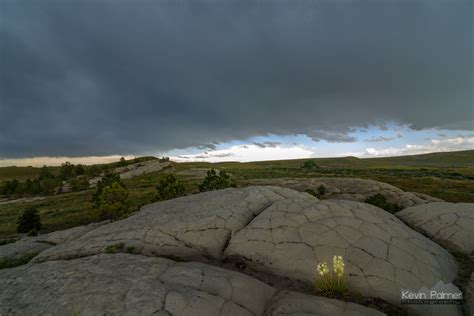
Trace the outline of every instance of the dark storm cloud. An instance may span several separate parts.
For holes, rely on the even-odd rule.
[[[281,144],[281,142],[267,141],[266,141],[262,143],[257,142],[253,142],[253,144],[261,148],[265,148],[269,147],[270,148],[274,148]]]
[[[389,141],[395,139],[395,137],[387,137],[383,136],[375,137],[375,136],[365,140],[365,142],[380,142]]]
[[[268,134],[305,134],[314,139],[335,142],[350,142],[356,140],[347,133],[354,129],[391,120],[407,124],[415,129],[437,127],[451,129],[473,129],[472,66],[472,1],[150,1],[146,0],[130,1],[25,1],[3,0],[0,4],[1,31],[0,134],[0,157],[59,155],[69,156],[147,153],[191,146],[202,146],[213,149],[208,144]]]

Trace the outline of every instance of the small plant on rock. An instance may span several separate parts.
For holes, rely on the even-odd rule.
[[[33,207],[26,209],[21,215],[18,220],[17,224],[17,232],[20,233],[27,233],[31,231],[39,231],[41,228],[41,221],[40,216],[38,213],[37,209]]]
[[[124,248],[124,243],[116,243],[118,244],[113,244],[106,246],[105,250],[105,253],[116,253],[123,252]]]
[[[184,196],[186,192],[185,188],[182,182],[177,179],[174,175],[170,174],[166,174],[159,180],[159,184],[156,188],[157,192],[156,200],[162,201]]]
[[[220,171],[218,175],[215,170],[212,169],[207,171],[207,175],[199,186],[199,190],[202,192],[222,189],[232,187],[236,187],[236,182],[224,171]]]
[[[316,268],[317,273],[315,279],[314,284],[316,291],[321,293],[326,296],[331,297],[342,297],[347,291],[347,284],[344,276],[345,266],[342,256],[333,256],[333,271],[331,272],[326,262],[319,263]]]

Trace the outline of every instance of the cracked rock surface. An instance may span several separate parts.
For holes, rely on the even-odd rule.
[[[319,177],[317,178],[303,178],[281,179],[260,179],[250,180],[249,183],[256,185],[273,185],[285,187],[300,191],[311,189],[317,192],[317,188],[321,185],[326,186],[327,192],[323,197],[325,199],[340,199],[364,202],[366,198],[376,194],[381,194],[385,196],[388,202],[397,204],[403,208],[426,203],[443,201],[441,199],[435,198],[425,194],[413,192],[406,192],[398,188],[386,183],[368,179],[350,178],[335,178]]]
[[[461,252],[469,254],[474,253],[474,203],[454,203],[442,202],[440,203],[432,203],[411,207],[397,213],[396,215],[414,229],[423,233],[429,236],[434,240],[453,252]]]
[[[288,199],[318,201],[308,194],[302,194],[293,190],[276,187],[248,187],[241,189],[228,189],[203,193],[156,203],[144,206],[139,212],[125,219],[102,226],[85,234],[76,240],[62,244],[44,251],[33,260],[37,262],[51,260],[75,258],[104,252],[108,246],[120,245],[131,252],[152,256],[164,256],[183,259],[198,259],[202,261],[209,258],[220,259],[231,235],[241,229],[263,210],[279,200]]]
[[[39,264],[30,264],[15,268],[0,270],[0,314],[17,315],[43,314],[56,315],[210,315],[304,315],[383,315],[382,313],[354,304],[292,292],[284,291],[274,297],[277,293],[275,289],[260,281],[240,273],[196,262],[179,263],[168,259],[126,254],[103,254],[67,261],[52,261]]]
[[[319,262],[328,262],[331,266],[333,255],[342,255],[346,262],[346,269],[350,288],[366,296],[381,298],[395,305],[400,304],[400,289],[418,289],[424,286],[429,288],[441,280],[452,283],[457,274],[457,263],[450,253],[424,236],[414,231],[390,213],[371,205],[351,201],[335,200],[314,201],[294,200],[287,199],[275,203],[264,211],[248,225],[232,238],[225,254],[230,258],[244,262],[255,269],[302,281],[309,284],[313,283],[315,272],[315,265]]]
[[[274,299],[264,315],[270,315],[274,316],[281,315],[314,315],[355,316],[381,316],[385,314],[373,309],[356,304],[322,297],[310,296],[299,293],[287,291],[282,291],[274,297]]]
[[[316,264],[325,261],[331,265],[333,255],[342,255],[346,264],[346,276],[350,289],[367,298],[381,299],[391,304],[400,305],[401,289],[418,290],[423,287],[429,288],[440,281],[451,284],[457,275],[458,267],[452,255],[439,245],[409,227],[394,215],[372,205],[346,200],[319,200],[311,195],[284,188],[269,186],[259,186],[208,192],[147,205],[129,218],[110,223],[99,223],[37,237],[27,238],[16,243],[0,246],[0,254],[39,253],[30,263],[19,267],[0,270],[0,314],[69,314],[88,314],[223,315],[354,315],[378,314],[359,305],[293,292],[279,291],[252,277],[206,264],[210,263],[227,267],[243,267],[245,272],[285,290],[296,288],[284,284],[313,285]],[[401,308],[420,315],[459,315],[457,306],[421,305],[402,305]],[[104,252],[128,252],[133,254],[104,254]],[[277,283],[288,278],[291,283]]]
[[[119,254],[109,255],[104,254],[68,261],[53,261],[40,264],[30,264],[15,268],[0,270],[0,302],[0,315],[30,315],[37,314],[68,315],[96,315],[100,314],[123,315],[262,315],[265,307],[274,293],[273,288],[257,280],[242,274],[198,263],[179,263],[166,259],[127,254]]]
[[[80,226],[65,230],[55,232],[36,237],[26,237],[16,242],[4,245],[0,247],[0,261],[9,260],[14,260],[23,257],[33,256],[47,249],[59,244],[76,239],[88,232],[95,229],[106,222],[102,222],[100,223],[95,223],[83,226]]]

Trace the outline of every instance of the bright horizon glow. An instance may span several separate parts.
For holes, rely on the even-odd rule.
[[[27,166],[40,167],[44,165],[57,166],[66,161],[76,164],[82,164],[86,165],[116,162],[123,156],[127,159],[131,159],[135,157],[150,155],[158,157],[167,156],[172,160],[178,162],[214,162],[235,161],[242,162],[335,157],[355,156],[361,158],[369,158],[412,155],[439,152],[444,152],[474,149],[474,133],[466,131],[438,130],[433,129],[429,130],[415,131],[403,126],[393,125],[378,127],[373,126],[363,130],[356,130],[352,134],[358,141],[347,143],[330,143],[323,141],[316,142],[304,135],[274,135],[260,136],[244,140],[239,140],[217,144],[213,148],[193,147],[182,149],[177,149],[163,153],[146,153],[134,155],[121,155],[78,157],[40,157],[0,159],[0,167],[13,166]]]

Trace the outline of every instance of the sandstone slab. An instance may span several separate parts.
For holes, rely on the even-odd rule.
[[[100,223],[95,223],[88,225],[76,227],[69,229],[55,232],[35,237],[26,237],[12,243],[0,246],[0,261],[5,265],[10,265],[23,264],[39,253],[56,245],[79,238],[82,235],[98,227],[105,222]]]
[[[437,203],[432,203],[410,207],[395,214],[397,216],[414,229],[427,235],[450,251],[470,254],[474,252],[474,203],[454,203],[441,202]]]
[[[270,273],[311,284],[315,276],[315,265],[320,262],[327,262],[331,264],[333,255],[341,255],[346,261],[347,278],[350,288],[366,296],[380,298],[394,304],[400,304],[401,289],[411,289],[416,290],[424,286],[429,288],[441,280],[446,283],[451,283],[457,276],[457,263],[450,253],[424,236],[414,231],[393,215],[377,207],[363,203],[340,200],[292,200],[286,199],[277,202],[265,210],[232,238],[226,252],[228,258],[242,261],[254,269]]]
[[[262,315],[275,290],[264,283],[242,274],[199,263],[178,263],[168,259],[147,257],[139,255],[123,254],[106,255],[106,254],[66,261],[54,261],[37,264],[29,264],[14,268],[0,270],[0,315],[36,315],[40,314],[55,315],[231,315]]]
[[[388,202],[396,204],[404,208],[416,205],[434,202],[438,202],[443,201],[425,194],[410,192],[406,192],[396,187],[386,183],[368,179],[348,178],[337,178],[319,177],[317,178],[301,178],[279,179],[259,179],[248,181],[254,185],[273,185],[291,188],[295,190],[302,191],[309,189],[313,190],[317,193],[317,188],[321,185],[325,186],[327,191],[322,199],[340,199],[364,202],[366,198],[377,194],[381,194],[385,196]]]
[[[232,235],[249,223],[253,218],[276,201],[287,199],[318,201],[315,197],[288,189],[273,187],[248,187],[241,189],[228,189],[203,193],[151,204],[145,206],[137,213],[128,218],[105,225],[91,231],[71,242],[67,242],[44,251],[33,260],[38,262],[48,260],[65,259],[93,255],[112,249],[119,249],[151,256],[163,256],[190,260],[195,259],[201,261],[222,257],[223,251]]]

